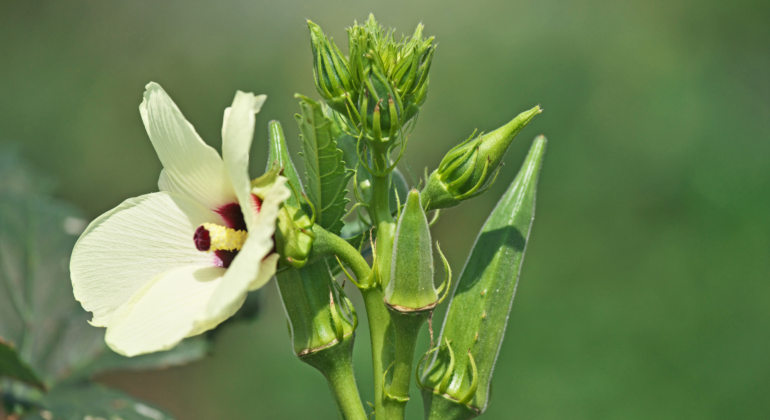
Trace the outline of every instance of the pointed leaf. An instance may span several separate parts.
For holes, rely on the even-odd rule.
[[[73,297],[68,267],[69,258],[75,241],[86,224],[79,212],[70,206],[37,193],[34,188],[21,188],[13,183],[3,183],[0,187],[0,337],[13,345],[20,359],[33,369],[39,378],[49,384],[66,376],[76,367],[88,361],[102,349],[104,331],[87,324],[88,315]],[[26,185],[35,184],[34,173],[15,177]],[[16,173],[25,172],[24,165],[3,168],[3,172]],[[5,162],[15,161],[4,157]]]
[[[58,387],[53,389],[45,395],[42,402],[43,408],[37,416],[28,418],[38,418],[62,420],[105,419],[140,420],[174,420],[171,415],[147,403],[115,390],[93,383],[89,383]]]
[[[44,385],[34,372],[24,361],[20,359],[14,348],[11,345],[0,340],[0,377],[6,377],[18,380],[44,389]]]
[[[205,357],[210,347],[210,342],[202,336],[196,336],[184,340],[172,349],[133,357],[126,357],[118,354],[106,347],[100,356],[68,378],[68,380],[75,380],[85,378],[103,372],[119,370],[143,370],[160,369],[187,364],[201,359]]]

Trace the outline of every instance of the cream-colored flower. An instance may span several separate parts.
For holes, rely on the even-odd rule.
[[[223,158],[202,140],[160,85],[149,83],[139,110],[151,141],[163,165],[159,181],[159,192],[129,199],[92,222],[81,236],[74,249],[71,261],[72,282],[75,296],[87,311],[93,312],[92,325],[107,328],[106,343],[118,353],[129,356],[169,349],[186,337],[199,334],[214,327],[235,313],[241,306],[247,293],[264,285],[275,273],[278,255],[273,252],[273,238],[279,205],[290,195],[283,178],[273,171],[252,183],[248,175],[249,152],[254,131],[255,115],[260,109],[266,97],[238,91],[231,107],[225,110],[223,129]]]

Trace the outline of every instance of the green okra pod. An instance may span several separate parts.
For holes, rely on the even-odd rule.
[[[405,206],[399,218],[394,241],[392,257],[391,278],[386,288],[384,299],[389,311],[395,335],[395,358],[391,383],[385,387],[384,418],[403,418],[404,409],[409,397],[408,391],[413,370],[413,361],[416,342],[422,325],[428,320],[434,309],[441,300],[433,282],[433,254],[429,226],[417,190],[413,190],[408,194]]]
[[[536,187],[546,145],[546,138],[540,135],[534,142],[519,173],[482,228],[455,289],[439,339],[440,346],[431,350],[424,359],[429,359],[420,382],[424,401],[426,417],[433,420],[462,420],[474,418],[485,411],[488,406],[491,381],[496,359],[502,343],[534,215]]]

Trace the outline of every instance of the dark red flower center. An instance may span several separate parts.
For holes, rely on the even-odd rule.
[[[209,231],[203,226],[199,226],[196,230],[194,234],[194,241],[196,248],[200,251],[209,251],[211,244],[211,239]]]
[[[239,231],[248,231],[243,213],[241,207],[238,203],[230,203],[220,207],[214,211],[222,217],[227,227]],[[196,230],[193,238],[196,248],[200,251],[209,251],[211,248],[211,236],[209,231],[203,226],[199,226]],[[214,250],[217,259],[216,265],[224,268],[228,268],[238,253],[237,249],[233,251],[223,250]],[[256,213],[260,212],[262,203],[258,197],[252,194],[253,207]]]

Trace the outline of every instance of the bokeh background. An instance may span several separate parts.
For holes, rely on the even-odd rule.
[[[146,82],[161,82],[207,142],[219,148],[222,113],[238,89],[269,95],[258,121],[252,175],[264,169],[268,120],[281,119],[296,152],[298,131],[291,116],[299,110],[294,92],[316,97],[305,18],[311,18],[338,40],[344,40],[344,28],[374,12],[381,22],[409,34],[420,20],[439,43],[431,75],[431,90],[405,159],[416,172],[435,167],[446,150],[476,129],[491,130],[538,103],[545,108],[512,146],[497,184],[486,195],[446,213],[433,230],[458,273],[484,219],[515,174],[531,139],[543,132],[550,140],[538,196],[537,216],[510,322],[495,374],[493,400],[485,419],[770,419],[770,9],[768,1],[668,0],[365,1],[143,0],[118,2],[54,0],[0,1],[0,142],[16,144],[29,161],[58,180],[57,194],[95,217],[128,197],[154,191],[161,166],[145,134],[137,108]],[[335,415],[322,375],[294,359],[280,303],[273,284],[266,288],[262,316],[252,324],[227,329],[205,362],[153,373],[114,374],[100,379],[169,409],[180,419],[333,419]],[[355,351],[359,383],[366,400],[372,398],[367,327],[362,322]],[[410,418],[420,418],[421,401],[414,391]]]

